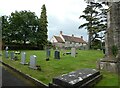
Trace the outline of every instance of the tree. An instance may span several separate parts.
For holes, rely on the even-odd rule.
[[[47,44],[47,39],[48,37],[47,32],[48,32],[47,28],[48,24],[47,26],[48,21],[47,20],[46,9],[45,4],[44,4],[41,9],[42,9],[40,19],[40,30],[38,30],[39,34],[38,32],[39,37],[40,37],[42,38],[38,40],[38,44],[44,45],[43,46]],[[43,42],[40,42],[41,41]]]
[[[35,14],[34,12],[26,11],[19,11],[21,12],[15,11],[15,13],[11,13],[11,16],[9,18],[9,30],[11,31],[10,33],[10,37],[12,41],[13,42],[22,43],[26,44],[26,42],[31,42],[35,41],[34,33],[35,35],[37,31],[36,28],[37,25],[38,27],[38,18]]]
[[[93,42],[96,38],[100,38],[99,33],[99,32],[104,31],[105,31],[107,26],[106,27],[107,23],[106,25],[107,19],[107,15],[106,17],[107,13],[107,9],[104,9],[102,3],[90,2],[89,2],[87,6],[84,11],[83,10],[84,15],[81,15],[80,18],[82,18],[86,20],[86,23],[83,24],[79,26],[79,29],[83,28],[84,26],[86,30],[87,28],[89,38],[88,36],[88,46],[90,50],[92,47],[91,48],[92,44],[92,40]]]
[[[101,49],[101,44],[102,44],[100,40],[96,39],[92,42],[92,48],[95,49]]]
[[[1,17],[2,19],[2,41],[6,43],[10,43],[11,39],[11,30],[9,30],[9,27],[8,16],[5,16],[5,15]]]

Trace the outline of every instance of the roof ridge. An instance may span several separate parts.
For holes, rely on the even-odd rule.
[[[60,36],[54,36],[58,42],[64,42]]]
[[[83,39],[82,38],[74,36],[64,35],[62,36],[65,36],[77,38]]]
[[[59,36],[53,35],[55,36],[53,37],[61,37]]]

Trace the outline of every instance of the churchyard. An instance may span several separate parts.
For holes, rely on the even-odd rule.
[[[49,28],[47,29],[48,24],[45,3],[42,7],[40,18],[36,16],[33,12],[22,11],[13,13],[9,17],[5,16],[1,17],[2,21],[1,22],[3,26],[2,27],[2,39],[3,49],[2,54],[0,51],[0,56],[2,56],[2,61],[7,65],[5,66],[10,65],[7,67],[12,67],[18,70],[23,73],[28,75],[50,86],[50,88],[80,88],[88,85],[90,82],[93,87],[92,83],[93,81],[98,82],[95,86],[103,86],[103,88],[106,86],[111,86],[111,88],[114,88],[120,85],[120,29],[120,20],[117,19],[120,17],[120,2],[102,3],[98,3],[90,2],[87,6],[83,12],[86,13],[78,17],[84,19],[89,22],[87,23],[80,24],[79,29],[86,27],[88,33],[88,37],[89,37],[87,42],[88,50],[76,50],[75,48],[75,44],[80,44],[80,40],[76,42],[76,37],[75,39],[73,34],[72,37],[69,37],[61,34],[61,38],[57,36],[54,40],[53,38],[53,43],[48,41],[48,33],[47,33]],[[69,47],[68,44],[70,44],[71,50],[52,50],[54,49],[58,49],[58,47],[65,48],[65,47]],[[45,46],[50,44],[51,45],[53,49],[45,51],[44,48],[46,48],[49,46],[45,47]],[[108,9],[103,8],[102,4],[108,5]],[[103,53],[100,49],[104,49],[104,55]],[[98,41],[94,40],[99,38],[101,39]],[[97,10],[92,10],[95,8]],[[97,50],[92,50],[92,49],[96,49]],[[82,44],[83,46],[83,42],[81,42]],[[9,46],[9,48],[7,47],[5,46]],[[14,51],[17,50],[18,48],[18,51]],[[13,31],[10,30],[12,29]],[[25,50],[20,50],[23,49]]]
[[[46,50],[22,50],[21,49],[20,54],[16,54],[17,58],[16,60],[13,60],[10,58],[14,56],[10,53],[14,51],[8,50],[8,55],[5,55],[5,51],[3,51],[3,55],[2,60],[9,65],[19,70],[24,73],[29,75],[41,81],[46,84],[49,84],[52,80],[53,78],[61,75],[64,74],[74,71],[84,68],[89,68],[96,69],[97,66],[96,61],[101,58],[103,58],[104,54],[99,50],[76,50],[77,53],[75,57],[70,55],[71,54],[66,55],[66,54],[64,55],[65,52],[70,52],[70,50],[60,50],[60,59],[54,59],[54,54],[55,50],[50,50],[50,55],[49,60],[45,60],[49,57],[47,56],[46,55]],[[103,75],[102,81],[101,79],[96,85],[97,86],[118,86],[118,78],[116,74],[104,71],[101,70],[101,74]],[[36,64],[39,68],[37,71],[36,68],[31,68],[30,65],[32,63],[36,63]],[[30,62],[31,57],[33,58],[35,55],[36,62]],[[26,58],[25,62],[24,61],[25,60],[21,60],[21,56]],[[21,63],[23,62],[25,63]],[[32,55],[34,56],[31,56]],[[5,57],[6,56],[8,57]]]

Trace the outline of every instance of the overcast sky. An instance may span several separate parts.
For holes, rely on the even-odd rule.
[[[42,5],[44,4],[46,5],[48,21],[48,37],[49,41],[51,39],[53,35],[59,35],[59,31],[63,31],[63,34],[70,35],[74,34],[74,36],[79,36],[77,37],[83,36],[86,41],[87,39],[87,31],[84,29],[78,29],[79,25],[83,23],[84,22],[86,21],[82,19],[79,19],[79,16],[83,14],[82,12],[86,6],[86,2],[85,4],[84,0],[0,0],[0,16],[4,15],[8,15],[7,16],[11,14],[11,12],[15,12],[15,10],[19,11],[24,10],[29,10],[36,13],[37,16],[40,17],[41,9]]]

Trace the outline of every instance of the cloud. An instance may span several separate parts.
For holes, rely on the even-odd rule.
[[[69,19],[69,18],[64,21],[58,21],[60,20],[55,17],[51,16],[50,15],[48,30],[49,38],[52,38],[53,35],[59,35],[59,32],[62,31],[63,31],[63,34],[70,35],[74,34],[74,35],[78,37],[83,36],[84,36],[84,39],[87,40],[87,35],[86,37],[87,33],[87,30],[83,29],[78,29],[78,28],[80,24],[80,20],[77,18],[75,18],[79,20],[78,21],[77,23],[76,20],[72,19]]]
[[[40,17],[41,9],[42,5],[44,4],[46,5],[48,20],[48,33],[49,39],[54,35],[58,35],[60,30],[64,31],[62,32],[68,35],[75,34],[73,35],[79,36],[83,35],[86,41],[87,39],[87,31],[83,29],[78,29],[79,25],[83,23],[84,22],[85,22],[84,20],[80,19],[79,20],[79,16],[83,14],[83,12],[82,12],[86,6],[86,2],[85,4],[84,0],[0,0],[1,4],[0,2],[0,16],[3,15],[9,15],[16,10],[18,11],[25,10],[29,10],[36,13],[37,16]]]

